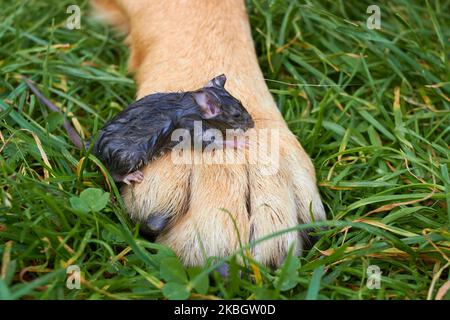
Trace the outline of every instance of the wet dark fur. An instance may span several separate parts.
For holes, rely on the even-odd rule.
[[[192,132],[194,125],[194,121],[202,121],[203,132],[209,129],[219,129],[224,135],[226,129],[240,129],[244,130],[253,127],[253,120],[240,102],[226,91],[223,86],[226,78],[222,75],[223,79],[221,83],[214,82],[215,78],[210,85],[196,91],[180,93],[159,93],[146,96],[130,105],[105,125],[101,131],[93,149],[94,154],[103,162],[112,174],[124,175],[137,170],[161,153],[173,147],[171,140],[171,135],[174,130],[179,128],[188,129]],[[198,93],[207,95],[209,101],[220,112],[212,118],[205,117],[201,107],[194,98]]]

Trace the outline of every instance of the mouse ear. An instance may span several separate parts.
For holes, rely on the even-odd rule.
[[[194,98],[196,102],[200,107],[202,114],[203,117],[207,119],[212,118],[220,114],[220,108],[218,104],[212,99],[210,98],[206,92],[202,91],[198,91],[193,93]]]
[[[206,87],[217,87],[224,88],[224,87],[226,80],[227,80],[225,75],[223,74],[220,75],[210,80],[205,86]]]

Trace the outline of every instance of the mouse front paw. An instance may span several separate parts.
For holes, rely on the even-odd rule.
[[[142,182],[144,178],[144,174],[140,171],[138,170],[131,173],[124,175],[120,175],[114,174],[113,177],[115,181],[122,182],[128,185],[129,185],[133,182],[137,183],[141,183]]]

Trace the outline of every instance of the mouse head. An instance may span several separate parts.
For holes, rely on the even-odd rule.
[[[200,109],[202,116],[202,120],[208,125],[206,126],[224,131],[227,129],[239,129],[246,130],[253,127],[254,125],[252,118],[245,108],[242,106],[241,102],[231,95],[224,87],[226,80],[226,76],[223,74],[212,79],[201,89],[194,92],[194,98]]]

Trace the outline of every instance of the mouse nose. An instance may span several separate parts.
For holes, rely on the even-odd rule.
[[[248,120],[248,124],[247,124],[249,128],[253,128],[255,124],[252,118],[249,118]]]

